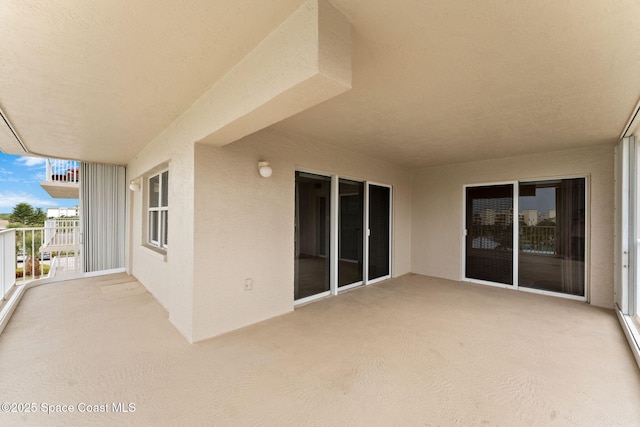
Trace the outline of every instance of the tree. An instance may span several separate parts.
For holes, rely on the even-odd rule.
[[[10,223],[17,223],[32,226],[43,226],[46,219],[46,213],[40,208],[34,209],[30,204],[26,203],[20,203],[15,206],[11,215],[10,216]]]
[[[10,221],[14,223],[21,223],[27,225],[29,225],[31,222],[35,213],[33,208],[30,204],[26,203],[18,203],[14,208],[10,217]]]
[[[38,207],[34,211],[31,222],[32,224],[43,225],[46,220],[46,214],[42,209]]]

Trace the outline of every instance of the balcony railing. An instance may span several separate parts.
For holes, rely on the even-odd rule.
[[[557,254],[556,226],[524,226],[520,228],[519,249],[524,252],[552,255]]]
[[[44,244],[49,247],[56,246],[75,246],[79,239],[79,220],[75,219],[50,219],[45,221],[44,230],[44,236],[43,240]]]
[[[47,159],[46,164],[46,181],[50,181],[62,183],[79,183],[79,162],[70,160]]]
[[[0,231],[0,301],[4,300],[13,287],[16,281],[16,276],[15,272],[16,266],[16,233],[14,229]]]
[[[76,273],[81,271],[81,247],[79,235],[78,220],[48,220],[44,227],[14,229],[15,237],[13,263],[16,283],[20,284],[24,282],[44,278],[51,278],[61,274],[70,273]]]
[[[557,255],[556,226],[521,226],[519,232],[518,247],[519,251],[530,253],[549,255]],[[472,249],[511,250],[513,246],[512,241],[512,235],[513,229],[511,225],[480,225],[474,224],[468,232],[472,242]]]

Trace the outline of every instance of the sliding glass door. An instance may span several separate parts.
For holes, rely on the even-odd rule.
[[[338,287],[353,285],[362,284],[363,278],[364,212],[364,183],[339,178],[339,226],[338,245],[339,251],[338,274]]]
[[[295,231],[294,298],[296,302],[301,303],[359,286],[391,277],[391,187],[379,184],[372,184],[361,181],[297,171],[295,175]]]
[[[466,240],[465,245],[466,251],[465,274],[466,278],[509,285],[513,285],[513,198],[514,184],[466,187]]]
[[[391,272],[390,268],[391,222],[391,188],[387,186],[368,184],[368,249],[367,281],[370,282],[390,277]]]
[[[585,295],[585,178],[519,183],[519,251],[518,286],[523,287],[580,296]]]
[[[465,187],[465,264],[464,271],[466,279],[545,292],[552,292],[580,298],[586,297],[586,179],[582,178],[563,179]]]
[[[313,296],[330,292],[330,259],[331,201],[331,177],[301,172],[296,172],[295,181],[295,236],[294,247],[295,251],[294,274],[294,299],[298,300]]]

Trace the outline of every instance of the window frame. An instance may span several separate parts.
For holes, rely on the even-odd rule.
[[[147,230],[146,239],[146,243],[154,248],[166,251],[168,248],[168,221],[169,205],[168,198],[169,172],[168,168],[164,168],[156,172],[146,178],[147,189],[146,212]],[[157,206],[152,206],[153,199],[151,195],[155,193],[153,189],[155,179],[157,179],[158,190],[157,193]],[[155,231],[157,239],[153,239],[153,229],[152,231],[155,222]],[[155,214],[156,221],[152,220]]]

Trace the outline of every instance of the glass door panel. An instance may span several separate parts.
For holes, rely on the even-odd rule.
[[[364,212],[364,183],[340,178],[339,183],[338,244],[338,286],[342,287],[347,285],[356,284],[363,281]]]
[[[474,279],[503,284],[513,285],[513,194],[514,188],[513,184],[471,187],[466,187],[466,236],[465,245],[466,249],[465,278]]]
[[[331,177],[301,172],[296,172],[295,179],[295,230],[294,299],[297,300],[330,291],[330,255],[331,187]]]
[[[367,281],[371,281],[376,279],[390,276],[390,238],[391,188],[387,187],[370,184],[368,185],[369,223],[369,240]]]
[[[585,178],[520,183],[519,187],[519,203],[518,286],[579,296],[585,296]]]

